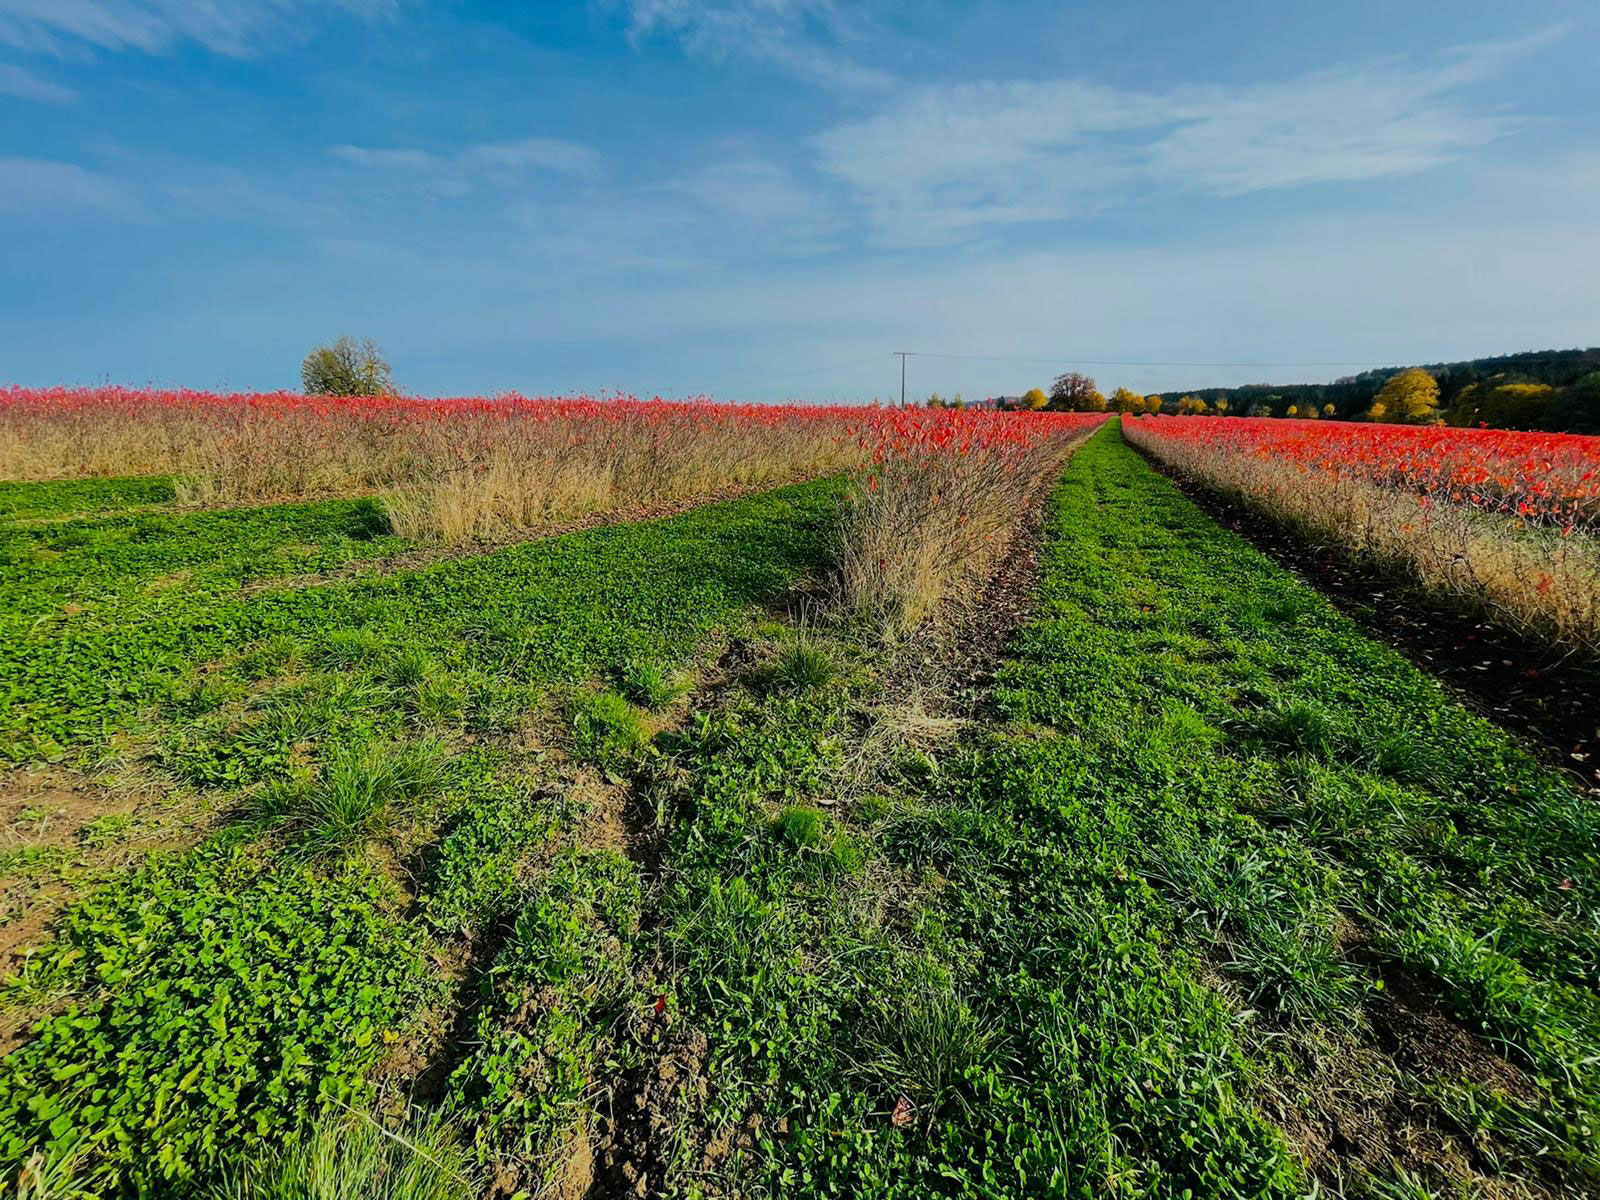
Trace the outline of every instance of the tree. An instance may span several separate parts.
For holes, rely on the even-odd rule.
[[[947,406],[946,401],[937,392],[933,392],[929,396],[926,402],[926,407],[931,408],[937,408],[941,409]]]
[[[1145,397],[1145,412],[1152,414],[1157,414],[1162,411],[1163,399],[1161,395],[1157,394],[1152,394]]]
[[[1059,376],[1054,380],[1049,398],[1050,407],[1072,411],[1104,411],[1104,399],[1100,394],[1094,380],[1077,372],[1069,372]],[[1097,399],[1100,407],[1094,407]]]
[[[1214,402],[1214,407],[1217,415],[1226,415],[1230,406],[1228,399],[1225,397],[1218,397]]]
[[[1144,411],[1145,403],[1144,396],[1125,387],[1118,387],[1110,398],[1110,407],[1120,413],[1132,414]]]
[[[1410,424],[1425,424],[1435,420],[1439,396],[1439,385],[1430,373],[1420,368],[1411,368],[1395,374],[1382,386],[1368,414],[1370,420]]]
[[[950,407],[959,410],[964,409],[966,405],[963,396],[958,392],[952,398],[950,402]]]
[[[371,339],[356,339],[342,335],[333,344],[315,347],[303,361],[301,371],[303,387],[307,394],[359,396],[377,396],[394,392],[391,370],[381,351]]]
[[[1021,399],[1021,409],[1037,411],[1044,408],[1049,402],[1049,397],[1041,388],[1035,387],[1026,392]]]
[[[1177,403],[1177,410],[1180,415],[1196,415],[1205,413],[1207,409],[1206,402],[1195,395],[1184,395]]]

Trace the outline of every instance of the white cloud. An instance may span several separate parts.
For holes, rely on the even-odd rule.
[[[0,64],[0,94],[45,103],[63,105],[74,103],[79,99],[78,93],[71,89],[39,76],[21,67],[10,64]]]
[[[517,141],[477,144],[446,155],[413,148],[374,148],[344,144],[328,147],[331,156],[356,167],[404,175],[406,183],[441,197],[458,198],[484,187],[513,188],[526,179],[529,171],[544,171],[585,180],[598,176],[602,160],[597,153],[587,146],[558,139],[532,138]]]
[[[793,76],[829,90],[846,93],[874,93],[893,86],[895,77],[884,71],[858,63],[849,48],[865,36],[860,5],[823,0],[626,0],[630,35],[636,41],[661,34],[678,38],[689,53],[718,62],[738,57],[773,65]]]
[[[1429,65],[1397,61],[1325,69],[1298,77],[1241,87],[1184,87],[1162,92],[1114,88],[1083,80],[1020,81],[919,88],[874,116],[847,122],[810,139],[821,167],[853,190],[881,241],[900,244],[946,244],[990,227],[1070,218],[1119,200],[1159,192],[1195,191],[1227,196],[1320,182],[1374,179],[1426,170],[1519,129],[1522,122],[1501,112],[1475,112],[1452,93],[1561,35],[1559,28],[1517,41],[1462,48]]]
[[[432,172],[443,167],[443,160],[438,156],[426,151],[400,148],[372,148],[343,144],[330,146],[329,152],[333,157],[355,166],[375,169]]]
[[[191,41],[228,56],[242,57],[253,53],[267,37],[293,37],[317,10],[333,9],[371,18],[388,9],[393,0],[0,0],[0,42],[26,51],[59,54],[76,47],[155,54],[168,52],[181,42]]]
[[[599,173],[602,159],[592,148],[565,140],[546,138],[529,138],[516,141],[482,144],[470,147],[459,155],[458,160],[463,167],[511,170],[539,169],[579,176],[593,176]]]
[[[718,162],[686,172],[663,185],[660,191],[669,196],[688,197],[716,221],[713,237],[724,242],[755,237],[761,240],[763,251],[782,257],[798,257],[831,249],[831,239],[843,229],[839,215],[815,191],[803,187],[783,167],[758,157],[740,157]]]
[[[137,219],[142,215],[139,201],[125,185],[75,164],[50,160],[23,158],[0,158],[0,212],[10,216],[45,219],[68,218],[94,213],[126,219]]]
[[[598,175],[602,160],[593,149],[578,143],[548,138],[529,138],[516,141],[476,144],[446,155],[413,148],[376,148],[342,144],[329,147],[330,155],[355,167],[410,174],[418,184],[440,195],[461,196],[482,184],[513,185],[531,171],[544,171],[587,179]]]

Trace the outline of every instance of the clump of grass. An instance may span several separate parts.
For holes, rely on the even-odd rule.
[[[608,689],[580,692],[573,703],[572,720],[575,751],[580,758],[606,771],[622,770],[635,761],[649,743],[649,735],[638,714],[623,696]]]
[[[783,685],[797,691],[819,688],[831,683],[837,674],[837,668],[832,656],[826,648],[812,636],[801,632],[783,648],[774,667],[775,678]]]
[[[1373,766],[1379,773],[1402,782],[1417,782],[1436,776],[1447,769],[1448,765],[1413,735],[1403,730],[1381,735],[1371,749],[1371,759]]]
[[[260,680],[289,674],[298,668],[304,655],[304,648],[298,640],[287,635],[274,635],[253,646],[242,655],[239,661],[239,669],[246,679]]]
[[[1331,715],[1321,706],[1307,701],[1280,700],[1257,715],[1253,730],[1267,745],[1286,753],[1302,754],[1325,761],[1332,757],[1338,746],[1338,730]]]
[[[15,1200],[99,1200],[101,1194],[95,1172],[86,1167],[86,1155],[80,1147],[53,1146],[45,1150],[36,1151],[23,1163],[13,1182],[14,1191],[6,1192],[4,1179],[0,1177],[0,1194],[14,1195]]]
[[[410,704],[412,712],[417,722],[424,725],[440,725],[453,724],[461,719],[464,706],[464,698],[461,691],[448,675],[436,671],[428,674],[417,683]]]
[[[417,647],[405,647],[395,652],[390,658],[383,672],[384,676],[391,685],[402,688],[415,688],[431,675],[435,668],[431,656],[425,651]]]
[[[386,642],[380,633],[372,628],[357,628],[335,629],[327,635],[318,655],[320,665],[331,668],[347,668],[372,661],[380,657],[386,649]]]
[[[655,660],[635,657],[628,659],[618,673],[618,684],[621,694],[630,701],[648,709],[660,709],[683,694],[687,688],[677,673]]]
[[[369,841],[381,837],[395,822],[414,812],[418,804],[438,788],[443,780],[444,750],[437,742],[426,741],[347,747],[337,752],[316,780],[295,782],[270,792],[265,804],[269,810],[275,808],[288,825],[301,851],[312,857],[348,852]]]
[[[207,1193],[207,1200],[472,1200],[480,1190],[470,1158],[450,1128],[438,1116],[416,1117],[404,1128],[392,1131],[363,1113],[336,1112],[322,1119],[291,1145],[236,1174]]]
[[[814,807],[796,804],[785,806],[773,820],[772,827],[775,833],[792,846],[801,849],[816,849],[822,846],[828,820],[826,814]]]
[[[948,1102],[963,1100],[959,1086],[971,1072],[992,1062],[994,1055],[993,1037],[976,1011],[959,996],[944,970],[931,962],[913,962],[905,977],[882,993],[863,1034],[858,1070],[880,1088],[885,1097],[904,1097],[910,1104],[912,1118],[928,1129]]]
[[[211,672],[193,677],[176,688],[173,697],[174,708],[182,715],[196,717],[211,713],[244,696],[248,690],[243,681],[229,674]]]

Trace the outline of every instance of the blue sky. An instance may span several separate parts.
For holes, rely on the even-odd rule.
[[[292,388],[305,350],[344,331],[378,340],[406,389],[427,394],[615,389],[753,399],[867,399],[898,394],[897,349],[1002,359],[1277,365],[1086,366],[1103,384],[1155,388],[1335,377],[1354,368],[1600,341],[1600,12],[1591,1],[1409,3],[1128,0],[1115,4],[809,0],[596,0],[567,4],[400,0],[0,0],[0,381]],[[1017,392],[1066,367],[975,357],[913,360],[912,392]]]

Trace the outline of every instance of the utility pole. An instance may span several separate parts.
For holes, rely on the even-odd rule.
[[[902,372],[900,405],[902,409],[906,407],[906,361],[910,352],[892,352],[901,358]]]

